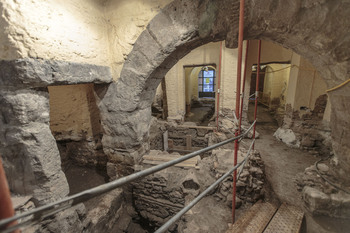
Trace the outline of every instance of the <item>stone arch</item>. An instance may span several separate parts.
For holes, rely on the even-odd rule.
[[[103,112],[102,121],[105,131],[103,139],[104,150],[112,162],[135,163],[148,148],[148,133],[151,114],[150,106],[157,87],[161,80],[169,69],[181,58],[193,49],[205,43],[226,39],[226,46],[232,48],[237,46],[239,6],[239,0],[175,0],[157,14],[136,41],[133,49],[127,58],[118,81],[111,84],[106,92],[101,97],[100,107]],[[260,39],[272,41],[292,50],[309,60],[321,74],[328,86],[332,87],[346,80],[350,72],[350,33],[348,29],[350,25],[348,14],[350,10],[350,3],[344,0],[312,0],[300,1],[266,0],[260,1],[246,0],[245,17],[244,39]],[[350,171],[350,143],[347,142],[350,135],[350,118],[346,117],[350,112],[350,84],[333,92],[329,92],[332,105],[332,119],[331,124],[334,150],[342,166],[346,171]]]

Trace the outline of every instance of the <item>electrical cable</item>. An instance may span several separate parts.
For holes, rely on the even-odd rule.
[[[331,92],[344,86],[348,83],[350,82],[350,79],[349,79],[344,82],[335,87],[331,88],[325,91],[327,92]]]
[[[324,161],[328,160],[331,156],[330,156],[325,159],[321,159],[315,163],[315,165],[316,171],[321,178],[331,185],[337,189],[342,191],[348,194],[350,194],[350,191],[348,191],[340,187],[333,182],[331,181],[322,174],[318,168],[318,164],[322,161]]]

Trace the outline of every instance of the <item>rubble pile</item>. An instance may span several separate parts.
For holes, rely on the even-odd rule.
[[[236,190],[237,190],[236,202],[239,205],[246,203],[254,203],[260,199],[264,198],[264,193],[263,188],[265,181],[264,169],[264,165],[260,155],[257,151],[253,151],[245,165],[243,169],[237,182]],[[233,164],[233,150],[223,149],[218,149],[213,151],[213,155],[216,157],[217,161],[215,164],[216,177],[221,177]],[[229,176],[225,181],[220,184],[218,190],[215,194],[216,199],[221,201],[225,201],[230,206],[232,202],[232,190],[233,176]],[[238,154],[238,162],[242,162],[246,153],[246,149],[241,148]],[[241,167],[237,171],[237,176],[241,168]]]

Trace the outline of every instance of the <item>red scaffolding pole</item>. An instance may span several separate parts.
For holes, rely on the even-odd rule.
[[[238,119],[240,116],[240,97],[241,81],[242,59],[243,40],[244,24],[244,0],[240,0],[240,5],[239,26],[238,47],[238,52],[237,73],[236,94],[236,108],[235,113]],[[233,190],[232,211],[232,223],[236,222],[235,221],[235,217],[236,198],[236,185],[237,173],[235,169],[233,176]],[[234,166],[238,165],[237,164],[237,160],[239,145],[239,141],[235,139],[234,154]],[[236,137],[240,132],[240,124],[237,131],[236,129]]]
[[[10,193],[5,173],[3,169],[2,161],[0,157],[0,220],[14,216],[14,210],[12,204]],[[8,224],[7,227],[17,224],[17,220],[13,222]],[[11,232],[14,233],[18,233],[21,231],[19,230],[15,230]]]
[[[261,40],[259,40],[258,45],[258,56],[257,67],[256,80],[256,84],[255,101],[254,119],[255,120],[257,119],[257,115],[258,99],[259,84],[260,68],[261,50]],[[256,125],[256,123],[255,122],[253,129],[253,139],[255,139]],[[253,148],[254,150],[255,143],[253,144]]]

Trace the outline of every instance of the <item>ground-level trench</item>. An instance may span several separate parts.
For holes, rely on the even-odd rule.
[[[116,232],[152,232],[178,211],[232,165],[232,159],[226,158],[232,156],[233,145],[226,145],[224,153],[220,150],[202,158],[202,162],[190,168],[178,167],[172,167],[139,181],[126,186],[121,190],[117,191],[111,195],[117,194],[118,198],[109,195],[95,198],[85,203],[88,218],[104,219],[113,223],[109,228]],[[238,206],[237,219],[258,200],[289,203],[303,208],[301,189],[298,192],[297,176],[303,173],[305,169],[313,165],[320,158],[307,151],[291,148],[275,138],[272,134],[279,128],[276,122],[265,107],[259,106],[259,116],[257,126],[259,137],[256,141],[256,150],[260,153],[252,158],[252,162],[246,171],[248,173],[255,169],[259,169],[258,173],[248,175],[244,188],[238,188]],[[195,207],[169,231],[173,232],[226,232],[231,220],[231,215],[232,191],[232,178],[227,180]],[[64,169],[70,188],[71,194],[108,182],[108,176],[105,170],[97,172],[95,168],[82,167],[74,163],[66,163]],[[343,220],[336,224],[330,219],[326,225],[324,217],[320,222],[307,215],[308,225],[304,222],[302,231],[313,232],[326,229],[331,229],[341,233],[346,225]],[[153,156],[166,156],[170,155],[159,150],[153,150]],[[246,149],[251,140],[246,138],[240,146]],[[106,229],[104,225],[100,225],[93,229],[99,231]],[[154,144],[155,149],[160,149],[158,144]],[[249,180],[256,180],[249,185]],[[183,135],[186,131],[176,133]],[[100,210],[105,209],[100,213],[95,209]],[[247,189],[254,189],[249,193]],[[214,161],[209,157],[215,157]],[[144,163],[145,167],[150,166]]]

